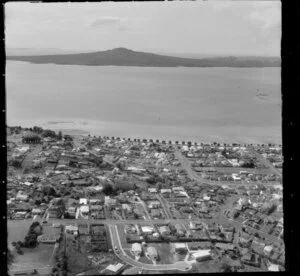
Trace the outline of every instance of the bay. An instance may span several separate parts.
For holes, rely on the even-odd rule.
[[[77,130],[85,131],[94,135],[173,140],[184,140],[201,142],[276,143],[281,143],[281,91],[280,68],[187,68],[183,67],[171,68],[145,67],[87,66],[44,64],[36,64],[14,61],[7,61],[6,66],[6,82],[7,124],[27,126],[39,125],[50,129]]]

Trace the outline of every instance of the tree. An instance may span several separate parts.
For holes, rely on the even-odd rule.
[[[10,265],[13,261],[14,257],[10,249],[8,247],[7,254],[7,264]]]
[[[114,189],[112,185],[110,184],[105,184],[103,187],[102,192],[107,195],[112,195],[114,193]]]
[[[17,244],[21,247],[23,247],[23,242],[22,241],[18,241]]]
[[[21,168],[22,166],[22,162],[20,160],[14,159],[12,161],[11,159],[10,165],[14,167],[15,168]]]
[[[220,272],[226,272],[224,273],[229,272],[234,272],[233,268],[229,263],[225,262],[224,261],[221,265],[220,270]]]
[[[43,196],[51,196],[49,195],[53,196],[56,196],[56,192],[54,188],[51,186],[44,186],[42,189]]]
[[[67,141],[71,141],[72,143],[73,139],[70,135],[64,135],[63,138]]]
[[[43,132],[43,129],[40,127],[34,126],[33,128],[33,132],[38,133],[39,134]]]
[[[41,137],[46,137],[57,138],[57,136],[55,132],[55,131],[47,129],[43,131],[41,135],[43,136]]]
[[[61,131],[59,131],[57,136],[58,140],[62,140],[63,136]]]

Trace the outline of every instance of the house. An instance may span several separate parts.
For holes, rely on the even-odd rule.
[[[101,200],[99,199],[90,199],[89,201],[91,205],[95,205],[101,203]]]
[[[148,188],[148,192],[151,193],[157,193],[157,188]]]
[[[169,193],[170,194],[172,192],[171,189],[161,189],[161,194],[164,194]]]
[[[72,225],[66,225],[65,228],[65,232],[70,234],[74,234],[74,235],[78,234],[78,226]]]
[[[151,226],[141,226],[141,229],[144,234],[152,234],[154,232],[154,228]]]
[[[143,216],[143,211],[141,209],[135,208],[134,208],[133,213],[134,211],[134,216],[137,218],[142,218]]]
[[[226,251],[233,251],[235,249],[235,245],[231,244],[217,243],[215,245],[216,248]]]
[[[106,267],[106,271],[107,270],[114,273],[114,274],[118,274],[120,271],[124,266],[124,264],[119,263],[114,265],[111,264]]]
[[[132,167],[128,167],[127,170],[132,172],[133,173],[137,174],[141,174],[146,171],[145,169],[141,168],[139,168],[131,166]]]
[[[150,201],[148,204],[148,208],[152,209],[155,208],[159,208],[160,206],[160,202],[158,201]]]
[[[279,269],[279,265],[275,264],[269,263],[268,270],[271,271],[281,271]]]
[[[23,194],[20,190],[16,196],[16,200],[23,201],[28,201],[28,195],[27,194]]]
[[[133,243],[132,246],[132,250],[131,248],[132,253],[136,256],[140,256],[142,252],[142,247],[140,243]]]
[[[103,206],[101,205],[91,205],[90,208],[91,211],[102,211],[103,210]]]
[[[150,259],[154,261],[157,260],[158,256],[156,248],[152,246],[148,246],[150,247],[147,247],[146,256],[150,258]]]
[[[82,216],[87,216],[89,213],[89,206],[87,205],[84,205],[80,206],[80,212]]]
[[[175,186],[177,187],[173,187],[172,189],[175,194],[176,192],[179,193],[181,191],[185,192],[183,191],[185,191],[183,187],[179,186]]]
[[[88,200],[85,198],[80,198],[79,200],[79,204],[82,205],[87,205],[88,204]]]
[[[110,198],[110,196],[105,196],[105,200],[104,198],[105,202],[105,205],[115,205],[116,203],[116,199]]]
[[[76,208],[71,206],[71,207],[68,208],[67,211],[68,216],[72,218],[75,218],[76,212]]]
[[[31,215],[39,215],[43,213],[43,211],[37,208],[33,209],[32,209],[31,213],[33,214]]]
[[[244,255],[243,255],[241,259],[241,260],[244,264],[256,267],[260,267],[261,265],[261,260],[259,256],[256,254],[252,254],[248,253]]]
[[[207,260],[211,259],[211,254],[209,249],[205,250],[198,250],[194,253],[192,255],[194,259],[198,261],[198,262]]]
[[[184,233],[185,231],[182,225],[178,224],[175,224],[174,226],[176,230],[177,235],[180,236],[184,236]]]
[[[48,211],[48,218],[60,218],[62,214],[61,209],[57,206],[53,206],[49,208]]]
[[[37,237],[37,241],[41,243],[56,243],[57,237],[58,239],[58,236],[52,235],[48,235],[44,234],[46,235],[41,235]]]
[[[228,160],[233,167],[239,167],[240,165],[237,159],[228,159]]]
[[[130,213],[132,212],[132,207],[130,205],[126,204],[122,204],[122,209],[125,210]]]
[[[264,247],[264,251],[263,249],[265,255],[270,256],[273,251],[273,247],[274,246],[268,245]]]
[[[151,209],[150,213],[151,217],[156,218],[157,218],[161,217],[161,213],[159,209]]]
[[[160,226],[162,227],[158,227],[160,228],[158,229],[161,234],[164,235],[170,235],[171,232],[169,227],[167,226]]]
[[[187,248],[185,243],[175,243],[174,246],[175,253],[180,254],[186,254],[188,250],[188,248]]]
[[[81,235],[89,235],[89,226],[86,224],[78,223],[77,225],[78,229],[78,233]]]
[[[92,234],[95,235],[107,236],[106,235],[106,231],[104,225],[98,225],[94,224],[96,225],[91,225],[92,230]]]
[[[233,173],[232,176],[233,180],[236,181],[241,181],[241,179],[237,174]]]
[[[13,218],[18,219],[24,219],[27,213],[28,212],[22,211],[17,211],[19,212],[15,212],[15,217]]]
[[[203,196],[203,200],[205,201],[209,201],[211,197],[207,196],[205,193]]]

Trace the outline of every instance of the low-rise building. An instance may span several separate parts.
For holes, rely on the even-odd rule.
[[[142,247],[140,243],[134,243],[132,244],[132,248],[131,250],[135,256],[140,256],[142,252]]]
[[[150,201],[148,204],[148,208],[152,209],[153,208],[159,208],[161,204],[160,203],[159,201]]]
[[[156,248],[152,246],[148,246],[150,247],[147,247],[146,255],[152,260],[154,261],[157,260],[158,256],[158,254]]]
[[[163,226],[159,227],[159,232],[163,235],[170,235],[171,232],[169,227],[167,226]]]
[[[186,254],[188,250],[188,248],[187,248],[185,243],[175,243],[174,246],[175,253],[180,254]]]
[[[208,250],[199,250],[192,254],[193,258],[197,260],[198,262],[207,260],[211,259],[211,252],[208,248]]]

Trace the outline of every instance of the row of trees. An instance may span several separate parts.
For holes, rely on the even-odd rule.
[[[35,127],[28,129],[35,133],[41,135],[43,137],[50,137],[55,139],[62,140],[63,136],[61,131],[59,131],[56,135],[56,132],[52,130],[48,129],[44,129],[40,127],[34,126]],[[71,138],[69,137],[68,136],[67,134],[67,137],[68,138]]]
[[[42,234],[42,227],[39,222],[33,222],[31,225],[27,234],[25,237],[24,242],[20,241],[14,241],[12,242],[12,246],[15,248],[17,253],[19,254],[23,254],[23,252],[22,248],[32,248],[36,247],[37,243],[37,237]],[[12,263],[12,258],[10,255],[11,261]]]
[[[22,248],[23,246],[23,242],[19,241],[17,242],[13,241],[12,243],[13,247],[15,247],[17,253],[19,254],[23,254]]]
[[[23,247],[28,248],[32,248],[36,247],[38,242],[37,241],[37,237],[42,234],[42,227],[38,221],[32,223],[26,236],[25,237],[23,245]]]
[[[68,262],[66,252],[64,247],[63,246],[64,243],[63,242],[64,237],[63,236],[63,228],[61,228],[61,231],[60,236],[58,241],[59,243],[59,247],[56,252],[55,255],[55,264],[52,269],[51,274],[51,276],[67,276],[68,272]]]

